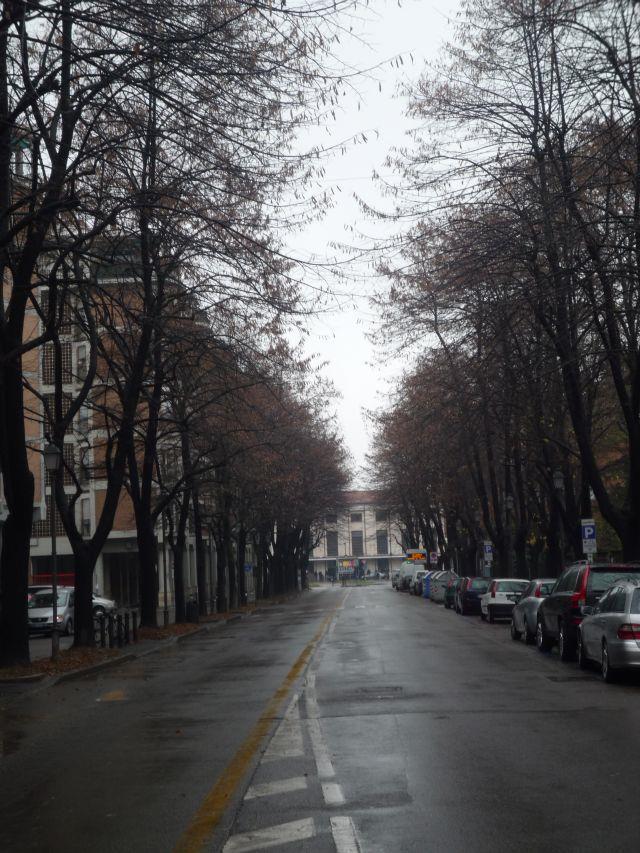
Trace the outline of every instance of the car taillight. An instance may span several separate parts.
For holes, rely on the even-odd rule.
[[[618,629],[617,635],[620,640],[635,640],[640,641],[640,624],[634,623],[623,623]]]
[[[571,609],[578,612],[573,614],[572,615],[572,623],[575,625],[579,625],[582,620],[582,606],[586,605],[586,596],[583,590],[575,592],[571,595]]]
[[[535,597],[539,597],[538,598],[542,597],[541,594],[541,587],[538,586],[535,591]]]

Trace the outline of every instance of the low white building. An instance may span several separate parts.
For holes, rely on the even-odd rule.
[[[332,575],[340,561],[360,560],[365,573],[382,572],[386,574],[400,565],[404,555],[402,531],[397,519],[390,514],[380,494],[375,491],[356,490],[344,492],[343,508],[326,515],[310,560],[310,574],[322,579]]]

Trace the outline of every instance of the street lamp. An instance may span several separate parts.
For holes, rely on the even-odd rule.
[[[50,473],[51,493],[51,505],[50,522],[51,544],[52,573],[52,626],[51,659],[55,661],[59,650],[59,638],[57,620],[57,581],[56,524],[56,512],[55,489],[58,473],[60,469],[62,460],[62,453],[59,447],[53,443],[49,443],[44,450],[44,462],[46,471]]]

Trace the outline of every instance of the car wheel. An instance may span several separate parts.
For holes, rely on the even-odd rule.
[[[513,641],[519,641],[522,633],[515,628],[515,624],[513,616],[510,623],[510,634]]]
[[[487,609],[487,618],[490,624],[494,624],[495,620],[495,616],[494,613],[493,608],[492,608],[488,606]]]
[[[525,616],[523,619],[523,628],[524,640],[527,645],[531,645],[535,643],[536,639],[535,633],[530,631],[528,623]]]
[[[613,683],[616,679],[616,671],[611,667],[609,659],[608,647],[606,641],[603,640],[602,647],[601,672],[603,679],[606,683]]]
[[[73,633],[73,623],[72,619],[69,619],[66,625],[65,631],[65,635],[70,637]]]
[[[564,621],[561,621],[559,625],[558,642],[560,660],[564,662],[569,662],[575,660],[575,649],[573,644],[567,635],[567,630]]]
[[[549,651],[552,644],[545,631],[541,621],[538,618],[536,629],[536,642],[537,648],[541,651]]]
[[[585,654],[582,637],[581,633],[579,631],[577,639],[577,659],[579,668],[584,670],[588,669],[589,665],[589,661]]]

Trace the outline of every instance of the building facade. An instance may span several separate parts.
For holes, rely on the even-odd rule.
[[[385,506],[380,493],[372,490],[346,491],[343,496],[343,508],[325,516],[324,521],[318,532],[317,543],[313,550],[309,566],[311,574],[320,579],[327,579],[335,573],[339,563],[359,560],[365,574],[379,572],[386,574],[399,567],[404,555],[402,531],[398,521]]]

